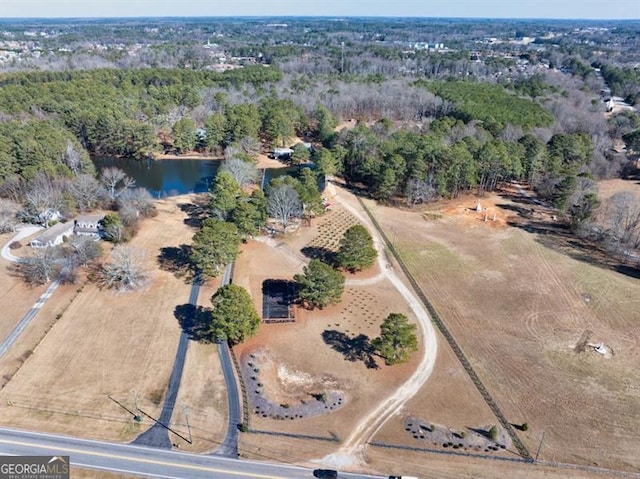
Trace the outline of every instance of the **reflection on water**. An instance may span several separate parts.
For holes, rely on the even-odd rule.
[[[136,181],[136,186],[144,188],[156,197],[171,196],[193,192],[200,193],[207,192],[221,161],[205,160],[193,160],[185,159],[175,160],[171,159],[163,160],[139,160],[120,158],[101,157],[92,159],[98,171],[108,167],[118,167]]]
[[[115,167],[119,168],[136,181],[136,186],[144,188],[155,197],[172,196],[193,192],[200,193],[207,192],[222,161],[213,160],[168,159],[160,160],[138,160],[123,158],[100,157],[92,159],[98,172],[107,167]],[[294,175],[300,171],[300,167],[284,167],[282,168],[271,168],[264,171],[262,176],[265,187],[272,179],[284,175]]]

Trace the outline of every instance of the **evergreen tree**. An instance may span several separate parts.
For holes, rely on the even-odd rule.
[[[239,199],[242,195],[242,191],[240,187],[233,177],[231,173],[227,171],[221,171],[216,176],[210,190],[209,207],[213,216],[221,220],[225,221],[229,219],[232,211],[235,209]]]
[[[377,257],[377,252],[373,245],[373,240],[367,229],[362,225],[354,225],[347,230],[340,242],[340,247],[336,257],[336,261],[339,266],[353,272],[372,266]]]
[[[242,342],[247,338],[255,335],[260,325],[260,318],[253,305],[252,299],[247,291],[243,287],[231,284],[220,287],[211,299],[212,305],[210,331],[213,339],[227,340],[234,344]]]
[[[372,343],[374,347],[385,360],[386,365],[392,365],[402,363],[408,361],[410,354],[418,350],[418,342],[416,334],[417,325],[409,323],[407,317],[402,314],[396,313],[392,313],[386,318],[381,326],[381,333],[379,337],[374,339]]]
[[[196,128],[195,122],[189,118],[185,117],[177,121],[174,125],[172,130],[173,144],[174,147],[180,154],[194,149],[197,141]]]
[[[345,279],[343,275],[336,271],[329,265],[317,259],[312,259],[309,264],[303,268],[303,274],[296,274],[293,279],[298,283],[299,289],[299,296],[301,300],[312,308],[318,307],[322,309],[324,307],[332,304],[336,304],[340,301],[344,288]]]
[[[237,227],[234,224],[210,218],[204,221],[200,230],[194,235],[191,250],[191,260],[196,267],[200,270],[205,277],[217,277],[225,266],[237,257],[240,238]]]

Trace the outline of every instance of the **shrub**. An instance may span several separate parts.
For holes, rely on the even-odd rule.
[[[18,241],[14,241],[9,244],[9,248],[13,250],[18,249],[22,247],[22,244]]]
[[[528,429],[528,423],[526,422],[522,424],[521,429],[523,431],[527,431]]]
[[[497,439],[498,435],[498,431],[496,426],[495,425],[491,427],[488,432],[490,439],[494,441]]]

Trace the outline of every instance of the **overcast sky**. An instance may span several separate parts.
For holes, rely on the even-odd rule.
[[[151,16],[365,16],[460,17],[505,18],[573,18],[596,19],[640,19],[640,0],[399,0],[178,0],[0,0],[0,17],[128,17]]]

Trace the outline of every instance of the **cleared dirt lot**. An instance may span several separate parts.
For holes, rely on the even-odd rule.
[[[185,213],[177,206],[188,199],[179,197],[157,202],[159,216],[144,220],[140,231],[131,244],[146,253],[150,280],[144,290],[128,293],[117,293],[89,284],[75,297],[51,330],[0,393],[0,401],[11,406],[3,408],[1,424],[81,436],[124,441],[130,440],[152,423],[147,419],[141,424],[132,422],[129,414],[110,400],[109,395],[133,410],[136,393],[139,407],[152,416],[158,414],[174,358],[181,328],[174,314],[175,308],[188,302],[190,287],[187,281],[159,268],[157,258],[161,248],[189,243],[194,231],[184,225]],[[224,409],[219,407],[219,397],[213,394],[209,405],[200,389],[225,388],[216,361],[215,346],[193,348],[186,359],[188,364],[198,363],[198,368],[189,368],[180,398],[193,408],[190,418],[192,425],[211,430],[212,437],[219,437]],[[36,319],[39,323],[55,313],[44,309]],[[207,367],[212,374],[201,384],[202,367]],[[61,304],[57,291],[47,305]],[[173,419],[182,422],[179,413]],[[212,413],[211,408],[217,409],[220,415]],[[201,418],[205,424],[195,424]]]
[[[511,199],[495,196],[481,199],[484,207],[497,210],[497,221],[484,222],[484,213],[475,213],[476,199],[468,198],[441,205],[433,211],[401,211],[368,203],[389,235],[396,237],[396,245],[414,275],[471,361],[473,366],[509,420],[514,423],[528,422],[529,430],[518,434],[534,454],[545,431],[545,438],[540,459],[608,467],[637,472],[640,468],[640,410],[638,333],[640,280],[575,259],[548,246],[548,239],[506,223],[519,220]],[[435,376],[406,408],[416,415],[422,411],[433,421],[460,422],[457,418],[461,408],[436,407],[429,387]],[[601,343],[614,352],[609,360],[588,345]],[[578,354],[574,348],[585,333],[589,338],[584,351]]]
[[[265,418],[252,413],[251,427],[255,429],[327,437],[335,436],[344,439],[363,415],[375,404],[406,379],[415,367],[418,353],[411,363],[389,368],[377,357],[378,369],[367,367],[367,357],[354,339],[361,334],[371,339],[379,334],[379,325],[390,312],[404,313],[411,319],[413,314],[389,282],[382,280],[371,285],[346,287],[342,303],[324,309],[308,310],[296,307],[296,323],[263,324],[257,336],[234,349],[241,361],[258,351],[266,351],[276,366],[264,372],[260,379],[280,402],[289,401],[292,406],[306,393],[310,400],[313,387],[308,385],[310,378],[321,379],[346,395],[345,405],[336,411],[317,417],[287,421]],[[246,287],[251,293],[257,310],[262,311],[262,282],[268,279],[291,279],[295,273],[301,272],[305,258],[300,252],[302,248],[317,239],[319,235],[329,235],[321,225],[333,223],[337,239],[352,222],[339,207],[324,217],[314,220],[312,227],[305,227],[286,239],[280,238],[247,244],[236,265],[234,283]],[[265,438],[257,435],[243,435],[243,441],[260,443]],[[371,277],[375,270],[361,275],[347,275],[350,279]],[[288,381],[290,395],[287,399],[283,382]],[[303,454],[294,453],[296,458],[309,458]],[[299,384],[291,388],[291,381]]]

